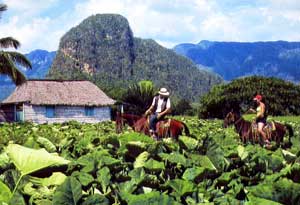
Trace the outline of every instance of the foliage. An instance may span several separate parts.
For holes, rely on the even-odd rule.
[[[148,108],[151,104],[154,96],[156,92],[156,90],[153,85],[154,84],[150,81],[140,81],[139,83],[133,84],[129,86],[125,94],[121,97],[122,102],[126,107],[126,112],[133,113],[138,115],[142,115]]]
[[[177,115],[190,115],[192,116],[196,114],[195,109],[191,106],[191,102],[189,100],[185,99],[181,99],[179,100],[173,105],[172,106],[173,110],[172,108],[172,114]]]
[[[245,113],[250,107],[254,108],[253,98],[258,92],[264,96],[264,100],[266,104],[266,110],[269,115],[300,115],[300,86],[275,78],[267,78],[255,76],[233,80],[231,83],[222,85],[215,86],[211,91],[201,98],[200,102],[201,106],[200,108],[199,117],[204,118],[224,118],[227,113],[232,109],[237,110]]]
[[[37,125],[29,123],[19,124],[2,124],[0,128],[1,143],[0,148],[0,203],[5,204],[143,204],[299,204],[300,161],[299,148],[300,142],[299,123],[289,122],[294,127],[295,135],[292,139],[292,146],[288,149],[267,150],[258,145],[242,144],[238,136],[232,128],[222,129],[222,121],[216,120],[201,120],[194,117],[175,117],[187,123],[192,136],[180,136],[178,142],[168,138],[161,141],[155,141],[147,136],[134,132],[128,128],[121,134],[115,134],[115,124],[111,122],[104,122],[96,124],[83,124],[76,122],[46,125]],[[49,146],[51,154],[44,150]],[[300,118],[292,118],[297,122]]]

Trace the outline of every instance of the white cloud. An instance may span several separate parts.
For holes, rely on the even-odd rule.
[[[72,27],[76,26],[84,19],[93,14],[102,13],[117,13],[122,15],[127,18],[135,36],[143,38],[152,38],[161,44],[170,48],[179,43],[190,42],[194,43],[204,39],[210,40],[227,41],[242,41],[281,40],[300,41],[300,5],[297,0],[254,0],[246,4],[245,1],[240,1],[235,7],[231,2],[228,7],[220,0],[133,0],[66,0],[68,1],[50,0],[39,1],[33,0],[23,0],[20,4],[20,0],[8,0],[3,3],[8,4],[9,10],[5,13],[9,14],[8,20],[1,19],[0,26],[0,36],[12,36],[18,39],[22,44],[22,51],[27,52],[34,49],[40,48],[50,50],[57,50],[60,37]],[[47,15],[53,9],[53,5],[60,5],[64,3],[65,9],[53,18]]]

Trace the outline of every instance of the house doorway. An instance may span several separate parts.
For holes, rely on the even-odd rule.
[[[16,104],[16,113],[15,111],[16,117],[16,122],[24,122],[24,113],[23,104]]]

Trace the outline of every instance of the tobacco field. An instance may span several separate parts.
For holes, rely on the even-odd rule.
[[[192,205],[225,204],[266,205],[287,204],[292,205],[300,204],[300,125],[295,121],[287,121],[294,128],[294,135],[291,139],[292,145],[284,148],[273,146],[270,151],[256,144],[242,144],[233,127],[224,129],[220,120],[200,120],[196,118],[178,118],[187,123],[192,136],[180,136],[178,141],[169,138],[159,141],[155,141],[149,137],[141,134],[135,133],[128,128],[121,134],[116,134],[114,122],[106,122],[95,124],[83,124],[72,122],[62,124],[38,125],[28,123],[20,124],[0,124],[0,204],[33,204],[44,205],[53,204],[57,205],[64,204],[71,205],[80,204],[85,205],[108,204],[137,204],[150,205],[185,204]],[[289,140],[285,137],[283,145]]]

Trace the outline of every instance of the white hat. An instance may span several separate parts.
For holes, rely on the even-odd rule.
[[[157,92],[161,95],[165,96],[169,96],[169,94],[170,94],[166,88],[161,88],[159,92]]]

